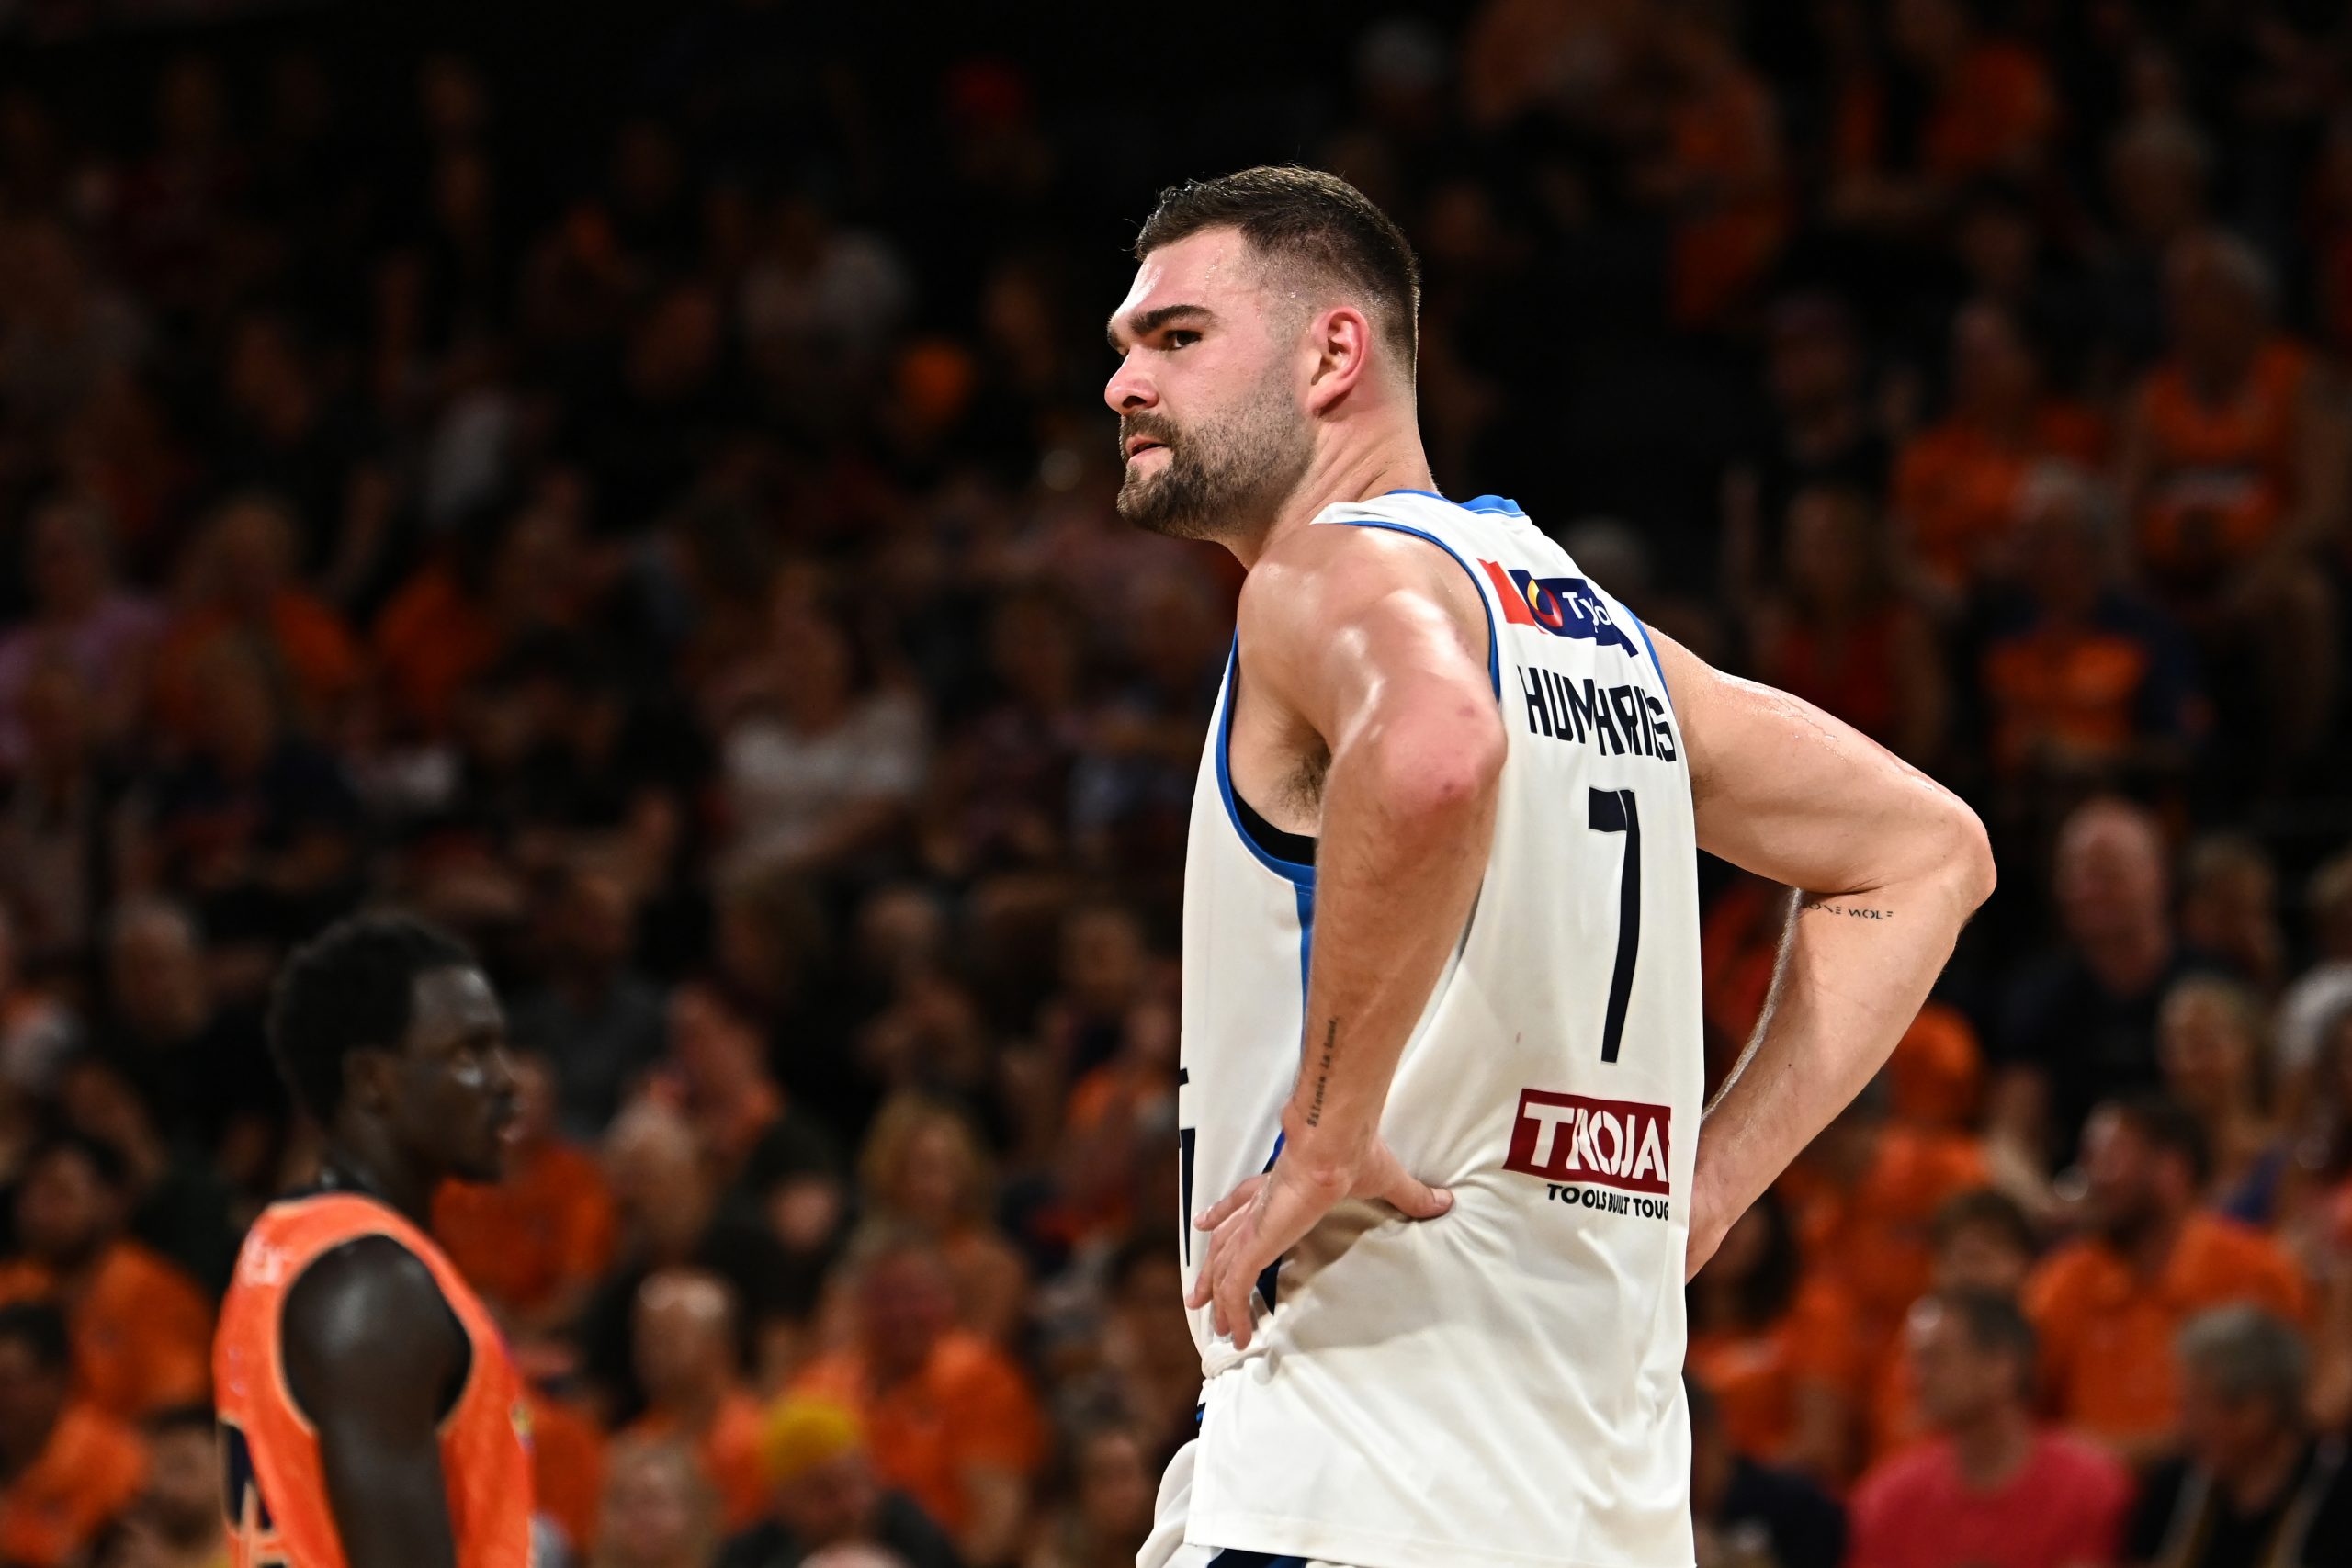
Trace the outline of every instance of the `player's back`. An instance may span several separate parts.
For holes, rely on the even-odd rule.
[[[1476,584],[1488,614],[1496,696],[1509,734],[1489,862],[1468,926],[1401,1059],[1381,1129],[1408,1171],[1454,1192],[1447,1215],[1415,1224],[1375,1204],[1344,1205],[1317,1228],[1271,1280],[1273,1314],[1241,1357],[1193,1314],[1209,1382],[1188,1516],[1190,1540],[1387,1568],[1488,1562],[1648,1568],[1690,1561],[1681,1282],[1702,1066],[1693,818],[1687,766],[1662,674],[1638,624],[1509,503],[1396,492],[1317,520],[1413,533],[1449,551]],[[1196,795],[1187,865],[1182,1059],[1184,1205],[1193,1209],[1267,1166],[1298,1063],[1315,892],[1308,847],[1272,832],[1233,795],[1225,755],[1235,675],[1227,672]],[[1187,1280],[1206,1250],[1187,1230]]]
[[[281,1201],[264,1211],[243,1243],[220,1316],[213,1362],[232,1562],[240,1568],[288,1563],[294,1568],[344,1568],[345,1561],[327,1495],[317,1431],[285,1382],[281,1322],[287,1297],[309,1266],[332,1250],[366,1236],[387,1236],[424,1262],[469,1345],[465,1378],[440,1427],[440,1455],[459,1568],[526,1568],[531,1555],[531,1480],[523,1391],[494,1323],[451,1263],[429,1237],[389,1206],[357,1193],[324,1192]]]

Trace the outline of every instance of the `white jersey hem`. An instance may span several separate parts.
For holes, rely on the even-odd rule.
[[[1261,1514],[1194,1511],[1187,1517],[1184,1538],[1188,1544],[1349,1563],[1353,1568],[1462,1568],[1467,1551],[1476,1550],[1477,1562],[1517,1564],[1523,1568],[1632,1568],[1627,1563],[1599,1563],[1585,1559],[1524,1552],[1335,1529],[1327,1523]],[[1681,1558],[1637,1566],[1641,1568],[1695,1568],[1694,1559]]]

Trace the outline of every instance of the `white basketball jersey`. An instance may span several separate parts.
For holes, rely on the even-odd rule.
[[[1213,1334],[1205,1309],[1190,1314],[1206,1380],[1185,1538],[1196,1543],[1388,1568],[1457,1568],[1468,1562],[1651,1568],[1691,1562],[1681,1272],[1703,1075],[1694,821],[1682,739],[1647,633],[1509,502],[1403,491],[1326,510],[1315,522],[1411,533],[1449,552],[1479,588],[1489,619],[1490,668],[1509,739],[1489,861],[1466,929],[1405,1050],[1381,1129],[1408,1171],[1453,1191],[1450,1213],[1415,1224],[1380,1203],[1344,1203],[1270,1274],[1272,1308],[1246,1355]],[[1269,1166],[1299,1066],[1314,912],[1314,867],[1286,860],[1245,831],[1226,764],[1238,653],[1214,716],[1192,815],[1185,889],[1181,1105],[1183,1203],[1189,1215]],[[1206,1247],[1186,1223],[1182,1254],[1188,1287]]]

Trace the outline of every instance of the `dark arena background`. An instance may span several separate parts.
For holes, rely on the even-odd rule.
[[[1503,0],[1446,5],[361,4],[0,0],[0,1564],[190,1568],[227,1562],[209,1398],[210,1324],[243,1227],[316,1159],[264,1053],[261,1007],[288,947],[355,908],[402,906],[462,933],[490,964],[526,1066],[522,1157],[504,1186],[445,1192],[435,1230],[501,1320],[529,1385],[543,1561],[594,1568],[1113,1568],[1131,1562],[1200,1389],[1174,1252],[1176,957],[1185,823],[1239,580],[1228,556],[1123,524],[1102,331],[1162,186],[1270,161],[1340,171],[1399,219],[1424,262],[1420,417],[1441,489],[1510,495],[1640,615],[1713,661],[1819,703],[1963,794],[1992,830],[2003,882],[1883,1076],[1742,1224],[1688,1293],[1703,1568],[2074,1568],[2352,1564],[2352,12],[2333,0]],[[1710,1060],[1727,1068],[1769,990],[1786,890],[1702,867]]]

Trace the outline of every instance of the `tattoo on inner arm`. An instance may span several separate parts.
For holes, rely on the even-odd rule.
[[[1327,1032],[1317,1066],[1317,1074],[1310,1103],[1304,1119],[1306,1126],[1312,1127],[1318,1125],[1325,1100],[1329,1077],[1333,1058],[1338,1020],[1334,1019],[1327,1022]]]
[[[1895,912],[1891,909],[1868,908],[1847,904],[1836,903],[1826,897],[1802,899],[1799,909],[1804,913],[1822,912],[1851,919],[1881,921],[1892,919]]]

